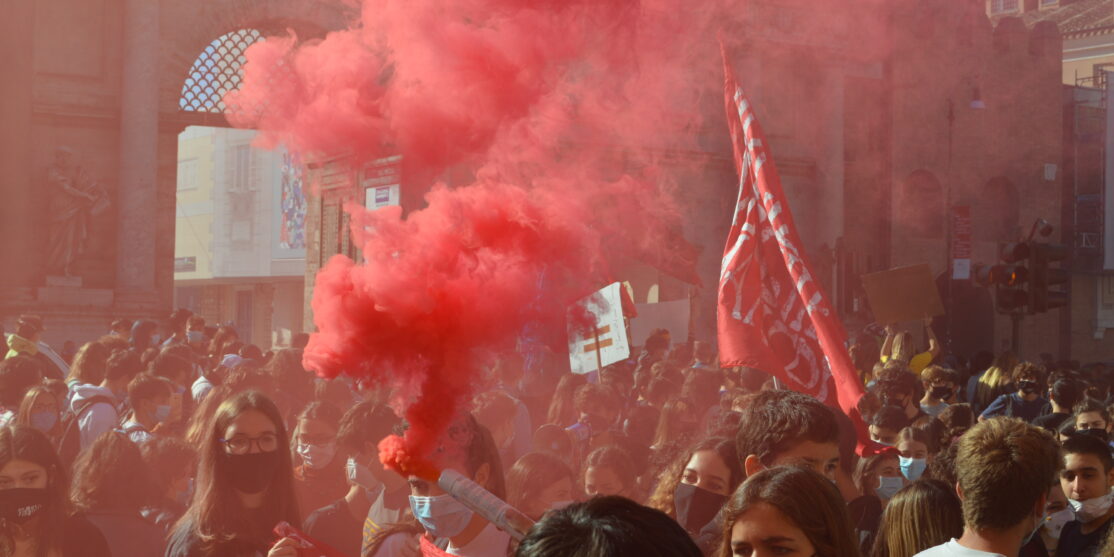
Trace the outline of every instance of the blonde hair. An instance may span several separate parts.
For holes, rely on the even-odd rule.
[[[905,331],[895,335],[891,348],[890,359],[899,361],[907,365],[915,354],[912,336],[909,332]]]
[[[975,393],[975,403],[980,408],[985,408],[997,397],[1008,392],[1009,387],[1012,383],[1012,372],[1018,363],[1018,359],[1012,352],[1006,351],[999,355],[995,360],[993,364],[978,381]]]

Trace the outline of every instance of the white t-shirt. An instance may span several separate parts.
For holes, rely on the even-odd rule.
[[[451,542],[446,550],[447,554],[464,557],[498,557],[505,556],[510,542],[510,535],[497,528],[494,524],[489,523],[473,540],[462,547],[456,547]]]
[[[917,554],[915,557],[1005,557],[1004,555],[996,553],[990,553],[968,548],[961,545],[954,539],[944,544],[930,548]]]

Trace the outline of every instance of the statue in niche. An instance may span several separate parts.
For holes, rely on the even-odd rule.
[[[54,154],[54,162],[47,170],[47,182],[49,201],[49,233],[47,257],[47,270],[49,274],[73,277],[73,264],[86,250],[90,218],[104,213],[110,206],[108,194],[86,169],[77,163],[73,150],[67,147],[59,147]]]

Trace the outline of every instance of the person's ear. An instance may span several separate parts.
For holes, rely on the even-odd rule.
[[[963,491],[958,482],[955,485],[955,491],[958,498],[961,502],[965,499],[964,498]]]
[[[757,456],[752,454],[747,456],[744,460],[744,470],[746,477],[749,477],[760,472],[765,469],[765,467]]]
[[[1114,468],[1113,468],[1107,472],[1108,487],[1109,486],[1114,486]]]

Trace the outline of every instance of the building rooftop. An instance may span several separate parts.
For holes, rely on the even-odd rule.
[[[1061,7],[1032,10],[1018,15],[1004,14],[996,15],[991,18],[995,25],[1002,19],[1006,17],[1020,17],[1027,27],[1032,27],[1037,23],[1043,21],[1050,21],[1056,23],[1063,36],[1083,36],[1087,35],[1114,32],[1114,0],[1077,0],[1071,1],[1061,0]]]

